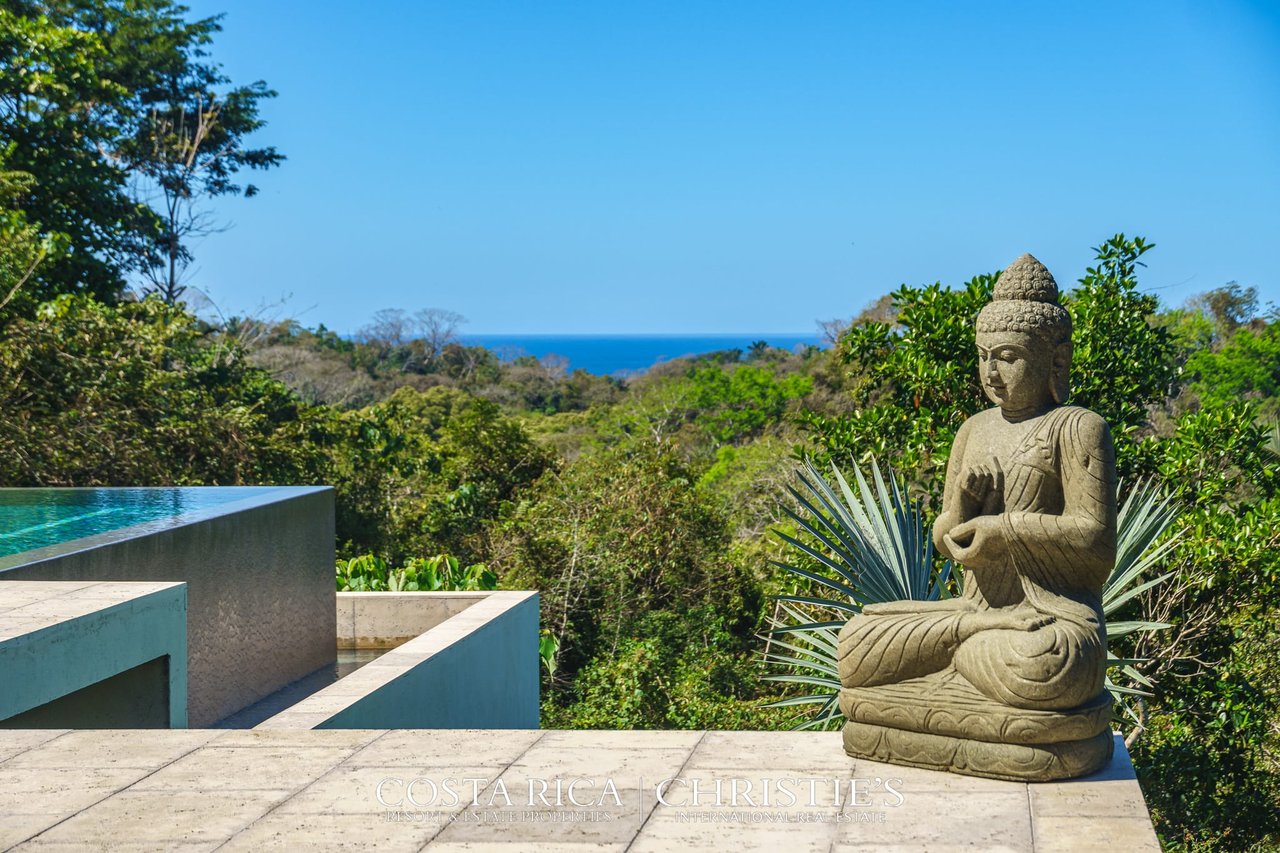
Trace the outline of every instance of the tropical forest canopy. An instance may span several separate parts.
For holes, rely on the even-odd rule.
[[[989,270],[965,282],[900,286],[850,319],[826,324],[834,346],[793,352],[758,345],[671,362],[626,380],[570,371],[560,359],[506,359],[458,340],[461,318],[440,307],[382,313],[352,340],[289,320],[200,319],[183,302],[192,238],[209,225],[203,201],[222,194],[254,195],[244,176],[284,160],[273,148],[250,143],[266,83],[233,83],[210,57],[217,19],[190,20],[185,8],[162,0],[8,2],[0,11],[0,486],[328,484],[336,488],[339,556],[373,555],[393,567],[447,553],[461,565],[486,564],[504,587],[540,590],[544,639],[544,725],[597,728],[780,728],[796,721],[786,709],[761,707],[794,689],[766,681],[759,658],[777,593],[803,593],[802,580],[773,566],[796,529],[783,510],[801,458],[851,469],[874,458],[899,470],[928,513],[935,511],[950,441],[965,418],[987,405],[977,381],[972,321],[997,279]],[[1117,234],[1100,242],[1091,268],[1057,271],[1076,330],[1072,401],[1104,414],[1115,435],[1124,491],[1148,479],[1173,495],[1181,509],[1180,536],[1159,567],[1173,576],[1127,604],[1134,617],[1167,622],[1169,630],[1113,641],[1112,654],[1136,659],[1157,684],[1132,739],[1134,758],[1162,837],[1171,846],[1237,848],[1280,840],[1280,615],[1275,604],[1280,578],[1280,317],[1246,284],[1226,283],[1180,306],[1166,306],[1140,288],[1142,259],[1154,244]]]

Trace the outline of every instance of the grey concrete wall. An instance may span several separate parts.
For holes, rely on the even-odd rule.
[[[205,727],[335,660],[334,497],[329,487],[281,488],[262,497],[226,505],[189,522],[132,536],[127,528],[94,546],[41,558],[0,572],[0,580],[182,581],[188,585],[188,716],[192,727]]]
[[[172,727],[169,682],[169,655],[142,664],[30,710],[0,721],[0,729],[163,729]],[[181,701],[186,697],[174,697]]]
[[[469,617],[480,617],[485,604],[479,603],[438,626],[435,631],[466,626],[448,646],[426,657],[380,689],[359,699],[316,728],[364,729],[371,728],[471,728],[514,729],[539,727],[539,608],[536,594],[532,594],[490,618],[468,625]],[[412,655],[415,650],[405,646],[379,659],[386,665],[399,665],[386,659],[398,654]]]
[[[0,727],[141,728],[164,727],[181,728],[187,726],[187,604],[184,584],[97,584],[65,593],[41,583],[38,590],[20,589],[33,585],[0,582],[0,607],[10,606],[0,617],[0,622],[14,622],[0,633]],[[32,603],[14,608],[24,594]]]
[[[342,592],[337,594],[337,648],[342,649],[388,649],[397,647],[439,625],[489,596],[490,592],[427,592],[405,593],[369,592]]]
[[[539,610],[537,593],[504,591],[474,594],[467,608],[256,727],[261,728],[315,728],[356,729],[379,728],[470,728],[493,729],[539,728]],[[418,608],[425,615],[461,603],[457,593],[372,593],[385,598],[371,605],[383,615],[394,611],[390,599],[400,598],[406,608]],[[357,611],[370,603],[369,594],[351,600],[346,593],[339,595],[340,607],[351,601]],[[402,624],[407,618],[403,612],[390,625]]]

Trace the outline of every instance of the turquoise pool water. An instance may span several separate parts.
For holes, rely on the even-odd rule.
[[[271,487],[179,487],[175,488],[138,488],[64,489],[24,488],[0,489],[0,558],[149,522],[155,522],[262,495],[272,491]]]

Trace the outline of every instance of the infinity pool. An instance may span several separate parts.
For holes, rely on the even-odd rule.
[[[72,489],[0,488],[0,558],[141,524],[174,518],[275,491],[273,487],[175,487],[171,488],[94,488]]]

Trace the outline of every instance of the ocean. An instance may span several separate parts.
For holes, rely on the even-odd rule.
[[[682,357],[735,348],[746,351],[753,342],[763,340],[773,347],[789,350],[805,345],[822,346],[820,337],[816,334],[780,333],[749,334],[657,335],[508,335],[486,334],[460,335],[461,343],[486,347],[496,352],[503,360],[513,360],[518,356],[530,355],[540,358],[553,354],[569,360],[569,370],[582,369],[592,374],[605,375],[643,371],[658,363]]]

